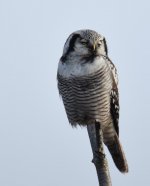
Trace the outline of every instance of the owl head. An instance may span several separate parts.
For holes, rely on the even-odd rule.
[[[78,30],[80,31],[73,32],[68,38],[64,46],[63,54],[62,59],[64,60],[69,56],[73,55],[74,56],[86,57],[97,56],[102,55],[107,56],[107,54],[108,54],[106,41],[104,37],[96,32],[92,30]]]

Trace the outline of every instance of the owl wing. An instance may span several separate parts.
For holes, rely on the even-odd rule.
[[[119,137],[119,99],[118,84],[118,78],[117,71],[113,63],[109,60],[109,65],[111,69],[112,75],[112,88],[110,98],[110,109],[113,121],[114,127],[116,131],[116,132],[118,135]]]

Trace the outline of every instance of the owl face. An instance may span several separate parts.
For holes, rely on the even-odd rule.
[[[94,56],[107,55],[107,47],[106,43],[105,38],[96,32],[91,30],[80,30],[71,34],[67,40],[64,47],[63,56],[65,56],[65,57],[73,55],[73,56],[88,57]]]

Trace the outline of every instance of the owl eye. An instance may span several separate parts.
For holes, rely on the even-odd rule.
[[[101,45],[102,44],[98,43],[97,46],[100,47]]]
[[[81,41],[82,46],[83,45],[87,45],[88,42],[84,40],[85,41]]]
[[[97,43],[97,46],[100,47],[102,43]]]

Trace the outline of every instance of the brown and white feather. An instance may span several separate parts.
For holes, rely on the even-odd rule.
[[[95,124],[95,122],[100,122],[103,133],[104,142],[107,146],[116,165],[121,172],[128,172],[128,167],[127,162],[122,148],[118,137],[119,133],[119,103],[118,82],[118,78],[116,69],[114,65],[108,57],[107,53],[107,49],[106,42],[103,36],[99,35],[94,31],[86,30],[82,30],[70,35],[65,44],[64,51],[59,63],[57,76],[58,82],[58,86],[59,92],[62,97],[65,108],[69,122],[73,126],[81,125],[84,126]],[[96,41],[101,43],[99,48],[97,44],[97,54],[91,55],[91,47],[93,43],[96,43]],[[83,39],[89,42],[89,48],[81,45]]]

